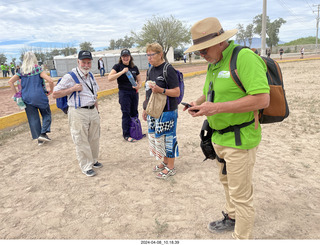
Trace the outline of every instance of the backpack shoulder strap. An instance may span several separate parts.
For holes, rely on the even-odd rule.
[[[93,72],[89,72],[90,77],[91,75],[91,77],[93,81],[94,77],[92,73]]]
[[[238,55],[241,49],[245,48],[247,48],[242,46],[238,46],[234,48],[230,62],[229,67],[230,65],[230,70],[231,76],[233,80],[238,86],[242,91],[246,93],[246,91],[242,83],[239,78],[237,70],[237,65],[236,67],[237,59]],[[254,111],[255,125],[255,129],[259,128],[258,127],[259,121],[259,115],[258,111]]]
[[[146,81],[149,80],[149,76],[150,72],[153,67],[152,65],[148,68],[147,72]]]
[[[78,84],[80,84],[79,80],[75,73],[71,71],[71,72],[68,73],[72,76],[72,77],[74,81]]]
[[[242,83],[239,78],[237,70],[237,64],[236,66],[237,60],[237,58],[239,53],[242,48],[246,48],[242,46],[236,46],[233,51],[230,61],[230,64],[229,64],[231,76],[233,80],[242,91],[246,92],[246,91]]]
[[[167,84],[167,75],[168,71],[167,73],[168,68],[171,64],[166,62],[163,68],[163,72],[164,78]]]
[[[70,73],[69,71],[69,73],[73,79],[77,84],[80,84],[80,82],[78,78],[75,73],[71,71]],[[77,108],[76,99],[76,92],[73,92],[70,96],[69,98],[73,97],[71,96],[74,95],[75,104],[75,108]],[[81,92],[78,92],[78,106],[81,107],[81,103],[79,93]]]

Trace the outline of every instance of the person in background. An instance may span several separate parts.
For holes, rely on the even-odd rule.
[[[105,68],[104,63],[102,58],[99,58],[98,63],[98,68],[100,71],[100,75],[101,77],[105,75]]]
[[[68,117],[70,130],[73,141],[76,147],[76,153],[80,168],[83,174],[90,177],[97,175],[93,168],[100,168],[104,166],[98,161],[99,153],[100,131],[100,119],[98,107],[97,94],[99,87],[94,77],[90,72],[92,65],[92,55],[90,51],[83,50],[78,53],[77,68],[73,68],[72,71],[77,77],[80,83],[81,84],[76,83],[69,73],[63,76],[58,84],[54,87],[53,98],[60,98],[68,95]],[[75,96],[69,96],[75,92]]]
[[[178,111],[178,105],[176,97],[180,95],[179,81],[175,71],[171,64],[169,65],[167,71],[167,78],[164,77],[163,71],[165,64],[163,49],[159,43],[153,43],[146,46],[146,50],[148,61],[152,66],[147,73],[148,80],[154,81],[156,85],[149,85],[150,89],[146,90],[146,99],[143,105],[143,118],[148,124],[148,132],[150,155],[155,156],[157,160],[162,160],[162,164],[156,165],[153,169],[154,172],[160,172],[155,176],[160,179],[165,179],[176,174],[176,170],[174,166],[175,162],[175,158],[179,156],[178,143],[176,134]],[[146,114],[146,109],[151,93],[159,93],[167,95],[168,99],[163,111],[159,119]]]
[[[10,67],[12,76],[15,75],[15,66],[12,61],[10,64]]]
[[[122,115],[122,134],[124,139],[129,142],[135,142],[137,141],[130,136],[130,127],[131,117],[138,117],[138,113],[139,95],[138,91],[141,87],[141,82],[142,84],[140,73],[138,67],[134,64],[133,59],[129,50],[124,48],[121,52],[120,57],[118,63],[114,65],[111,71],[108,76],[109,81],[117,80],[119,91],[119,103],[121,107]],[[136,86],[132,85],[128,78],[126,74],[129,70],[133,77],[136,82]]]
[[[1,68],[3,76],[4,77],[6,77],[6,71],[5,67],[3,63],[1,63]]]
[[[16,73],[8,82],[14,95],[17,93],[16,86],[15,88],[14,83],[21,79],[21,91],[22,99],[26,106],[25,110],[27,115],[29,125],[31,133],[33,139],[38,139],[38,145],[42,145],[47,141],[51,141],[47,134],[51,131],[51,121],[52,123],[51,112],[48,97],[53,91],[54,85],[52,78],[45,73],[38,64],[37,58],[33,52],[29,51],[24,54],[22,66],[21,71]],[[48,92],[46,89],[45,82],[44,80],[48,81],[50,90]],[[40,119],[39,112],[40,112],[42,119],[42,126]]]
[[[16,68],[16,73],[20,73],[20,66],[18,64]]]
[[[304,48],[302,47],[300,51],[301,55],[300,58],[303,59],[304,57]]]
[[[209,232],[233,231],[233,237],[237,239],[252,239],[255,214],[253,204],[253,189],[252,178],[257,149],[261,139],[261,130],[256,111],[268,107],[270,98],[268,81],[266,76],[267,68],[262,58],[249,49],[242,49],[239,53],[237,60],[237,71],[246,92],[242,91],[231,78],[229,65],[233,51],[237,45],[227,40],[237,33],[236,29],[226,31],[222,27],[218,19],[213,17],[209,17],[195,23],[191,29],[193,44],[185,53],[197,51],[199,55],[209,62],[206,79],[203,90],[203,94],[196,100],[189,103],[193,106],[188,109],[184,107],[193,117],[206,116],[210,126],[214,131],[212,137],[213,146],[218,157],[225,160],[227,174],[222,173],[224,164],[217,161],[220,180],[224,188],[226,199],[225,210],[223,219],[208,223]]]
[[[279,52],[280,54],[280,60],[282,60],[282,56],[284,52],[283,48],[280,48]]]
[[[4,65],[6,74],[5,76],[8,77],[10,76],[10,70],[8,65],[6,64]]]
[[[270,58],[271,54],[271,49],[269,49],[271,48],[267,49],[267,57]]]

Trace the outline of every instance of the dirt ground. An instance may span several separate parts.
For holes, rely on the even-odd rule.
[[[134,143],[125,142],[121,135],[121,114],[117,95],[111,95],[99,100],[101,120],[100,162],[104,164],[103,168],[97,170],[97,176],[90,178],[82,174],[76,159],[74,146],[71,139],[66,116],[62,113],[53,114],[51,141],[39,147],[31,138],[27,124],[8,130],[2,130],[0,141],[0,201],[0,239],[136,239],[141,240],[148,239],[209,240],[232,239],[231,233],[213,234],[207,231],[207,223],[222,217],[221,213],[224,203],[224,191],[218,179],[218,170],[215,161],[209,160],[203,162],[204,157],[199,146],[200,141],[199,134],[204,118],[193,118],[180,107],[177,132],[180,154],[176,161],[177,174],[165,181],[156,179],[152,169],[157,161],[148,154],[148,143],[146,138]],[[259,148],[254,173],[254,182],[256,215],[254,233],[255,239],[319,239],[320,197],[319,179],[320,171],[319,163],[320,155],[320,100],[318,94],[320,90],[319,75],[320,60],[281,63],[285,84],[285,88],[290,109],[290,115],[284,122],[263,126],[263,138]],[[185,79],[186,91],[184,101],[192,101],[201,95],[205,74]],[[140,107],[141,109],[144,90],[140,90]],[[147,132],[146,122],[142,121],[143,132]]]

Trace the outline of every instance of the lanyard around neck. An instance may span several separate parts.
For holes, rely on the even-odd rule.
[[[91,87],[84,81],[77,68],[77,72],[79,76],[83,82],[89,89],[92,93],[94,95],[93,85],[90,78],[90,74],[88,72],[89,78],[89,79]]]

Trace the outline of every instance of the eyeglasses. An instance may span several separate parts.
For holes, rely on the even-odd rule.
[[[145,55],[148,57],[152,57],[157,54],[159,54],[158,51],[157,53],[147,54]]]
[[[207,49],[198,50],[200,51],[195,51],[194,54],[198,56],[202,55],[206,55],[209,48],[205,48]]]

